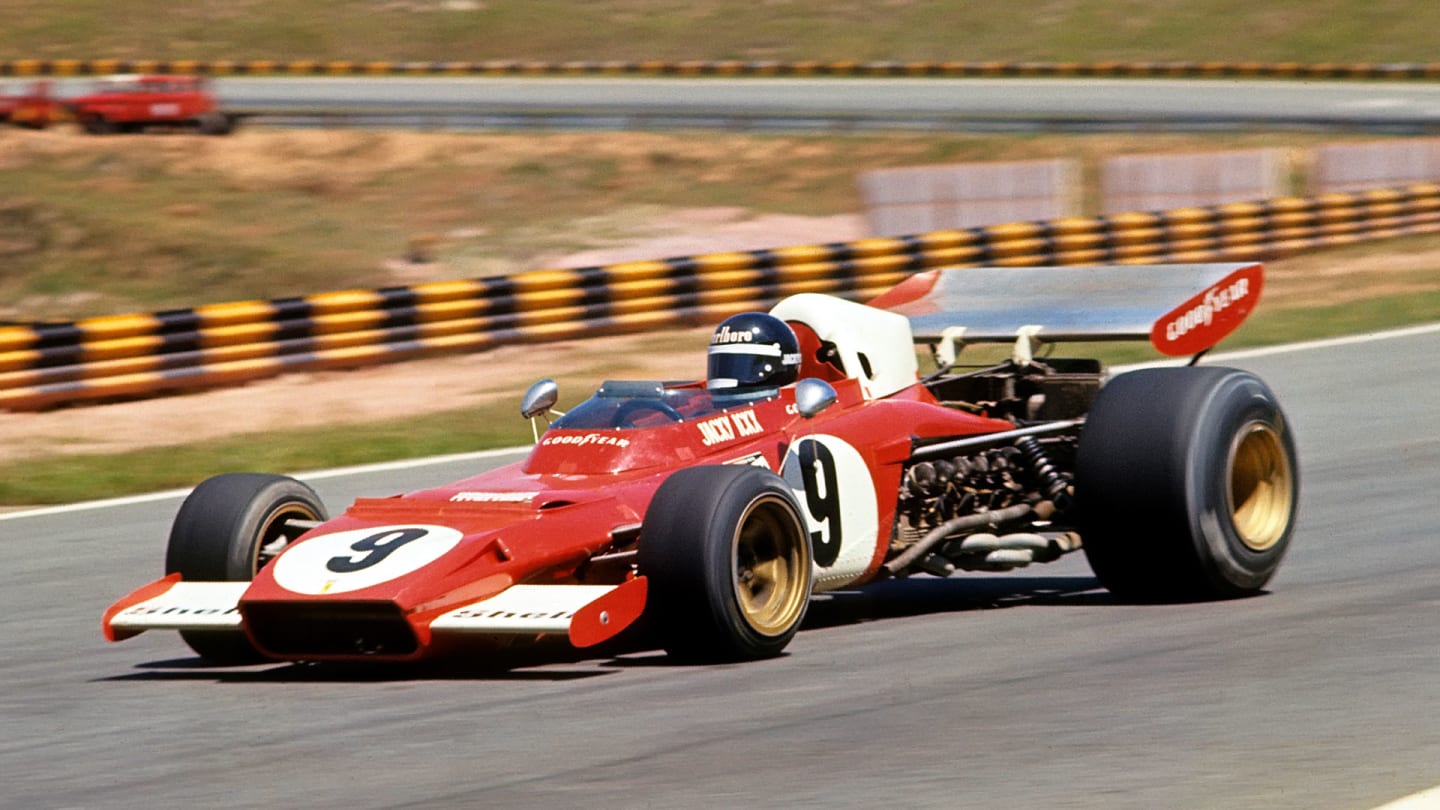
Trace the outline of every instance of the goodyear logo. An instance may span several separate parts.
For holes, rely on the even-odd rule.
[[[1202,300],[1175,319],[1165,325],[1166,339],[1173,341],[1177,340],[1198,327],[1211,325],[1217,315],[1248,296],[1250,292],[1249,279],[1241,277],[1226,287],[1207,289]]]

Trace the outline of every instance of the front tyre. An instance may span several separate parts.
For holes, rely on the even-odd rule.
[[[688,467],[672,475],[658,489],[644,519],[638,554],[638,571],[649,579],[647,611],[666,651],[675,659],[687,661],[739,661],[779,656],[798,630],[807,608],[811,589],[812,552],[798,503],[783,479],[769,471],[750,465]]]
[[[213,477],[201,483],[183,502],[172,527],[167,550],[166,573],[179,573],[185,581],[248,581],[302,531],[287,525],[289,520],[322,521],[328,517],[323,503],[309,486],[285,476],[249,473],[233,473]],[[243,633],[227,632],[181,631],[182,638],[196,653],[218,664],[250,663],[264,659]]]
[[[1292,431],[1273,393],[1260,379],[1245,371],[1218,367],[1146,369],[1117,376],[1101,389],[1081,435],[1075,473],[1077,522],[1088,561],[1103,585],[1121,598],[1143,601],[1173,601],[1241,597],[1259,592],[1273,575],[1289,545],[1298,502],[1299,475]]]

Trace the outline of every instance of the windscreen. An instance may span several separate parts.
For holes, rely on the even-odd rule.
[[[598,430],[650,428],[686,421],[715,412],[720,409],[706,389],[691,386],[667,387],[665,383],[644,381],[606,381],[595,394],[552,423],[552,428],[564,430]]]

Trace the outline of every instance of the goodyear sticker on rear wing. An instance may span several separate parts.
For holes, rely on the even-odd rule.
[[[1193,355],[1213,346],[1237,328],[1258,303],[1263,283],[1263,271],[1261,265],[1251,265],[1236,270],[1156,320],[1150,335],[1151,344],[1162,353],[1171,356]]]

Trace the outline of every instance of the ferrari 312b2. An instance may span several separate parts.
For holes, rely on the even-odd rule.
[[[104,632],[112,641],[153,629],[175,629],[195,652],[216,663],[268,660],[406,661],[449,653],[474,657],[500,641],[558,635],[587,648],[635,626],[679,661],[754,660],[780,654],[800,627],[813,593],[917,574],[1012,570],[1082,550],[1100,583],[1122,601],[1178,601],[1235,598],[1261,592],[1286,553],[1297,507],[1298,473],[1292,430],[1268,385],[1244,370],[1196,365],[1146,368],[1108,377],[1098,360],[1049,356],[1057,344],[1104,340],[1147,341],[1165,356],[1200,356],[1239,325],[1260,297],[1264,271],[1258,263],[1160,266],[942,269],[918,274],[866,305],[815,293],[793,295],[766,312],[738,314],[718,326],[709,345],[707,379],[688,382],[612,381],[550,423],[524,461],[433,489],[358,501],[333,518],[311,488],[291,477],[228,473],[205,481],[183,502],[170,533],[165,576],[119,600],[103,617]],[[520,411],[533,421],[556,414],[557,386],[545,379],[527,392]],[[962,347],[1000,343],[993,363],[960,364]],[[932,354],[936,370],[922,375],[917,355]]]

